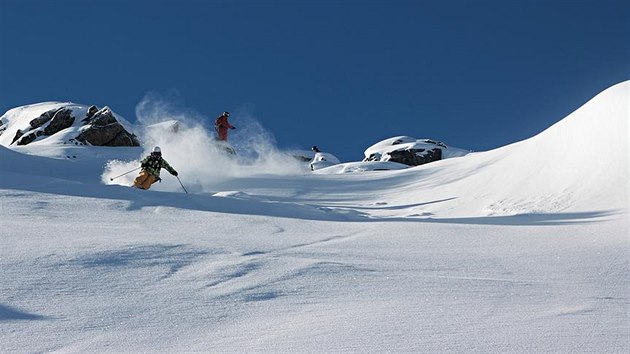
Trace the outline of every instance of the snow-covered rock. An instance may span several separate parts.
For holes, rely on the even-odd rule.
[[[471,151],[458,148],[450,147],[441,142],[429,139],[418,139],[407,136],[397,136],[379,142],[366,149],[364,153],[365,157],[364,161],[387,161],[396,162],[411,166],[416,166],[431,162],[449,158],[463,156]]]
[[[131,124],[113,112],[108,106],[99,110],[96,106],[87,106],[68,102],[64,103],[58,102],[47,102],[19,107],[8,111],[0,119],[0,145],[7,146],[28,145],[33,143],[91,145],[96,146],[140,146],[139,140],[136,135],[131,132]]]
[[[74,123],[75,119],[72,115],[72,110],[68,108],[58,108],[43,113],[43,114],[29,122],[30,129],[19,129],[17,130],[13,139],[12,144],[21,145],[28,145],[39,137],[42,136],[50,136],[59,132],[60,131],[69,127]]]

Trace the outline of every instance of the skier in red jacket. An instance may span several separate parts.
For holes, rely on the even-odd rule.
[[[228,129],[235,129],[235,127],[233,126],[228,122],[229,112],[223,112],[222,115],[215,120],[215,129],[218,135],[218,139],[222,141],[227,141],[228,135]]]

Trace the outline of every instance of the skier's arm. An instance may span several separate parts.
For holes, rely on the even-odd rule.
[[[167,161],[163,159],[162,162],[162,167],[164,168],[170,173],[175,176],[179,175],[178,174],[177,171],[170,166]]]

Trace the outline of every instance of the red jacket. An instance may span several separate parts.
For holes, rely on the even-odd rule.
[[[225,116],[219,116],[215,121],[215,131],[216,129],[218,135],[218,139],[223,141],[227,141],[228,131],[228,129],[234,129],[235,127],[231,125],[228,121],[228,118]]]

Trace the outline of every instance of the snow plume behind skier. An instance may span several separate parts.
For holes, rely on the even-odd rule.
[[[176,163],[180,178],[190,192],[216,192],[218,184],[234,178],[265,174],[286,175],[304,173],[304,167],[294,158],[279,151],[276,147],[274,138],[251,114],[243,110],[237,110],[232,114],[238,117],[239,129],[230,135],[230,142],[237,152],[236,156],[226,154],[224,149],[217,145],[213,130],[208,129],[208,120],[210,113],[205,116],[183,107],[173,95],[160,95],[152,93],[146,95],[136,108],[137,121],[140,128],[138,132],[145,150],[138,158],[140,159],[149,154],[154,146],[160,146],[164,152],[164,158]],[[109,161],[102,179],[104,183],[112,184],[131,185],[133,181],[132,176],[125,176],[110,183],[109,178],[137,167],[138,161]],[[153,184],[150,190],[181,192],[181,187],[175,178],[164,178],[162,182]]]

